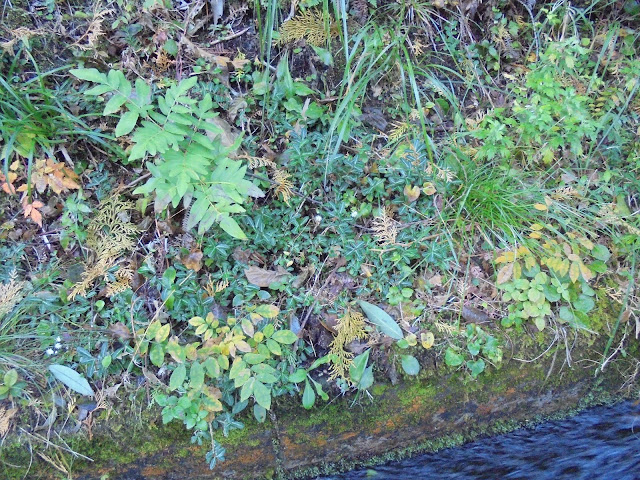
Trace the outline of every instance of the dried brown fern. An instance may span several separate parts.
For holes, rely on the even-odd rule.
[[[335,355],[330,368],[330,379],[341,378],[346,379],[354,354],[345,350],[345,347],[352,342],[366,337],[364,316],[360,313],[347,310],[346,314],[339,319],[335,328],[338,333],[331,344],[329,353]]]
[[[324,45],[330,38],[337,35],[337,28],[333,19],[329,19],[329,31],[325,30],[325,22],[323,14],[320,10],[314,9],[301,12],[291,19],[284,22],[279,29],[280,39],[276,42],[280,45],[290,43],[304,39],[308,44],[319,47]]]
[[[13,271],[10,275],[8,283],[0,284],[0,319],[12,310],[15,306],[22,298],[22,291],[28,282],[22,281],[18,281],[16,271]]]
[[[121,201],[116,195],[103,202],[97,214],[90,222],[88,228],[87,246],[93,251],[89,259],[85,264],[85,270],[82,275],[82,280],[74,286],[69,296],[71,300],[77,295],[85,295],[96,279],[107,274],[108,270],[118,264],[123,254],[134,249],[139,229],[127,219],[128,212],[135,207],[131,202]],[[107,291],[117,292],[123,290],[123,285],[132,277],[132,272],[126,268],[121,268],[116,274],[116,281],[111,283],[107,287]]]
[[[283,169],[277,169],[272,171],[272,180],[274,181],[275,185],[274,191],[277,196],[282,196],[283,201],[289,205],[289,200],[293,194],[293,184],[290,180],[291,175]]]
[[[383,245],[395,244],[398,231],[398,222],[394,220],[391,212],[389,208],[385,207],[381,211],[380,215],[375,217],[373,220],[371,228],[377,241]]]

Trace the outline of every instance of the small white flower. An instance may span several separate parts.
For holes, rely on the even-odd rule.
[[[59,336],[57,337],[56,338],[56,342],[61,342],[61,337]]]
[[[57,342],[54,346],[54,348],[57,350],[61,349],[62,345],[62,344],[58,342],[58,344]]]
[[[352,219],[353,218],[356,218],[358,216],[358,212],[355,210],[353,210],[351,214]]]
[[[320,223],[322,221],[322,217],[321,215],[317,215],[314,217],[314,221],[317,223]]]
[[[53,355],[55,353],[53,349],[51,348],[49,348],[44,352],[48,355]]]

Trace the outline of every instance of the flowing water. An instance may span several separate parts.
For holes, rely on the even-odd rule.
[[[459,447],[446,449],[377,467],[354,471],[331,477],[321,477],[325,480],[361,479],[376,480],[430,480],[492,480],[496,479],[527,480],[640,480],[640,407],[630,402],[623,402],[613,406],[592,408],[566,420],[549,422],[530,429],[521,429],[508,434],[480,439]]]

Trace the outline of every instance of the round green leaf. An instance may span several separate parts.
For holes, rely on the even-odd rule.
[[[282,344],[290,344],[294,343],[298,339],[297,335],[290,330],[281,330],[274,332],[271,338],[276,341]]]
[[[417,375],[420,370],[420,366],[418,360],[414,356],[410,355],[402,355],[401,360],[402,367],[405,372],[409,375]]]
[[[463,356],[457,353],[450,347],[448,347],[445,353],[445,361],[446,365],[453,367],[458,366],[462,364],[464,360]]]

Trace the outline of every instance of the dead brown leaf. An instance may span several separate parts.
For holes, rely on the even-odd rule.
[[[13,408],[6,410],[2,407],[0,407],[0,437],[4,437],[9,430],[11,425],[11,421],[17,412],[18,408]]]
[[[126,325],[121,322],[119,322],[109,326],[108,329],[112,334],[121,339],[126,340],[131,338],[131,334],[130,330]]]
[[[182,258],[182,262],[187,269],[193,270],[197,273],[202,267],[202,263],[203,253],[200,251],[195,251],[190,253]]]
[[[254,266],[252,266],[244,271],[246,277],[249,282],[260,287],[267,287],[272,283],[281,281],[291,274],[278,265],[277,270],[269,270]]]

